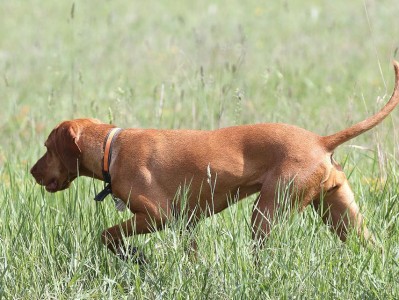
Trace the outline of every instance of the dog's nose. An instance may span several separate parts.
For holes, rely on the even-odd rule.
[[[37,165],[34,165],[30,170],[31,175],[32,175],[34,178],[37,173]]]

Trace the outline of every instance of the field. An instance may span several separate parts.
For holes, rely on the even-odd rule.
[[[51,129],[61,120],[83,117],[93,117],[122,127],[215,129],[232,125],[266,122],[283,122],[297,125],[322,135],[333,133],[363,119],[379,109],[388,100],[393,88],[392,59],[399,59],[399,7],[396,0],[376,1],[180,1],[1,1],[0,6],[0,276],[0,298],[9,299],[358,299],[399,299],[399,189],[398,108],[378,127],[342,146],[335,153],[335,159],[342,164],[369,226],[382,246],[383,250],[363,246],[353,233],[344,245],[323,223],[310,206],[301,214],[289,214],[276,224],[260,256],[261,264],[255,265],[249,224],[254,197],[246,199],[216,216],[202,221],[195,231],[199,247],[196,259],[185,250],[190,237],[179,232],[184,220],[177,220],[162,232],[128,238],[127,242],[145,251],[149,263],[141,267],[114,257],[101,245],[100,236],[103,229],[129,218],[129,213],[117,213],[111,199],[96,204],[92,197],[102,184],[89,178],[78,178],[68,191],[50,194],[34,182],[28,170],[45,151],[43,144]]]

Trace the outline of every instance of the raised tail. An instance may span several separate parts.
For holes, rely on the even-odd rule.
[[[394,68],[395,74],[395,87],[392,95],[390,99],[386,104],[379,112],[372,116],[350,127],[331,135],[320,138],[328,151],[333,151],[337,147],[343,143],[369,130],[378,124],[387,117],[390,113],[396,106],[399,102],[399,64],[397,61],[393,61]]]

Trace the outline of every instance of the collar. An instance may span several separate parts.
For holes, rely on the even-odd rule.
[[[113,128],[108,132],[103,144],[104,154],[102,162],[102,171],[104,182],[104,189],[99,193],[95,196],[94,200],[99,201],[103,201],[107,195],[112,194],[111,180],[111,176],[109,172],[110,162],[111,164],[112,152],[112,147],[115,140],[118,135],[122,129],[120,128]]]

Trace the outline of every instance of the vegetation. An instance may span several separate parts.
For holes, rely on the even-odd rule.
[[[244,200],[214,217],[202,221],[195,232],[199,247],[196,259],[185,250],[191,236],[179,233],[182,221],[177,220],[164,231],[126,239],[145,252],[149,262],[141,267],[114,257],[101,245],[99,237],[103,229],[128,218],[129,213],[117,213],[110,198],[100,204],[91,200],[102,184],[88,178],[78,178],[68,191],[50,194],[34,183],[28,170],[44,151],[43,144],[50,130],[61,120],[82,117],[93,117],[125,127],[180,128],[212,129],[231,125],[262,122],[282,122],[294,124],[321,134],[333,133],[363,119],[381,107],[388,99],[393,87],[392,58],[398,59],[399,7],[395,0],[377,1],[234,1],[50,1],[26,0],[0,3],[0,104],[0,297],[8,299],[259,299],[294,298],[321,299],[399,299],[399,227],[398,108],[378,127],[338,149],[334,157],[342,164],[368,223],[382,245],[383,251],[362,246],[354,234],[344,245],[328,229],[310,206],[304,213],[287,216],[276,225],[260,256],[260,265],[254,264],[249,224],[254,197]]]

